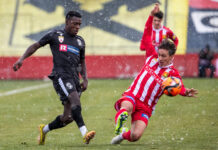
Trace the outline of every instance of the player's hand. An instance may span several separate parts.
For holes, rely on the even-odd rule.
[[[193,88],[189,89],[187,88],[185,93],[187,97],[198,97],[195,95],[199,93],[198,92],[197,90]]]
[[[19,70],[19,69],[22,65],[23,62],[20,60],[18,60],[13,66],[13,70],[15,71]]]
[[[82,89],[82,92],[86,90],[88,86],[88,80],[87,79],[83,80],[83,81],[80,85]]]
[[[160,11],[159,6],[158,2],[157,4],[156,2],[155,5],[152,11],[151,12],[151,16],[152,16],[156,13]]]

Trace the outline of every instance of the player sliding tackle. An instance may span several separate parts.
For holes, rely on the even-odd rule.
[[[156,52],[151,40],[152,28],[152,21],[153,17],[146,23],[146,25],[144,32],[144,38],[146,54],[146,60],[145,64],[128,89],[124,92],[122,96],[115,104],[115,108],[117,112],[115,116],[115,125],[116,123],[115,132],[116,136],[112,139],[111,144],[118,144],[125,140],[132,142],[139,140],[148,124],[148,121],[152,114],[159,99],[163,93],[163,89],[161,87],[161,81],[168,77],[178,77],[181,81],[181,90],[180,95],[189,97],[193,97],[197,94],[197,90],[185,88],[183,84],[180,76],[177,70],[173,66],[172,62],[174,55],[176,51],[176,47],[174,43],[167,39],[163,40],[159,47],[158,53]],[[125,128],[123,126],[129,116],[132,118],[131,124],[131,128],[129,131]],[[155,13],[159,11],[159,7],[157,3],[154,8],[151,12],[151,17]]]

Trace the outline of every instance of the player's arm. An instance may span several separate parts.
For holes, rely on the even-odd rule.
[[[177,48],[179,42],[178,37],[172,32],[173,31],[169,29],[168,32],[168,38],[169,38],[173,41]]]
[[[147,47],[146,48],[147,44],[147,39],[148,41],[147,37],[148,38],[147,36],[149,35],[151,39],[152,31],[152,23],[154,14],[159,11],[159,5],[160,4],[156,3],[153,9],[150,14],[149,18],[148,19],[146,22],[143,34],[140,45],[140,50],[145,51]]]
[[[24,60],[29,57],[33,54],[41,47],[49,43],[50,43],[51,39],[52,41],[52,36],[54,32],[50,32],[44,36],[37,42],[29,46],[23,55],[24,56],[22,56],[17,60],[13,66],[13,70],[16,71],[22,66]]]
[[[189,89],[190,88],[185,88],[184,84],[182,83],[182,88],[180,94],[180,95],[188,97],[197,97],[196,94],[197,96],[198,92],[197,90],[193,88]],[[182,78],[181,81],[182,82]]]
[[[13,70],[16,71],[22,66],[24,60],[29,57],[38,50],[41,46],[39,43],[40,42],[37,42],[29,46],[23,55],[17,60],[13,66]]]
[[[146,57],[148,57],[152,55],[157,55],[157,54],[153,45],[152,44],[151,35],[152,37],[152,23],[153,17],[151,16],[149,17],[152,19],[150,24],[150,21],[149,23],[147,22],[145,27],[141,43],[140,48],[141,50],[145,50],[146,52]]]
[[[189,89],[190,88],[185,88],[184,84],[183,83],[182,79],[178,72],[174,72],[173,76],[174,76],[180,79],[181,81],[181,90],[179,94],[182,96],[191,97],[196,97],[196,94],[198,94],[198,91],[197,90],[193,88]]]
[[[152,26],[153,16],[149,16],[148,20],[146,22],[143,34],[140,45],[140,49],[141,51],[145,51],[146,49],[146,42],[148,39],[147,40],[148,37],[151,38],[152,30]]]
[[[80,39],[82,43],[80,54],[80,60],[81,68],[80,75],[81,75],[83,80],[80,85],[81,85],[82,91],[85,91],[87,89],[88,85],[88,81],[86,68],[85,55],[85,42],[81,36]]]
[[[88,81],[86,67],[85,59],[82,59],[81,62],[81,69],[80,73],[82,77],[83,80],[81,84],[82,91],[85,91],[87,89],[88,85]]]
[[[143,50],[147,51],[146,52],[146,56],[148,57],[152,55],[156,55],[157,54],[153,45],[152,44],[151,35],[152,37],[152,27],[153,15],[157,12],[159,11],[159,4],[156,3],[155,6],[151,12],[151,13],[145,25],[144,31],[140,45],[140,49]]]
[[[198,92],[196,89],[192,88],[191,89],[187,88],[186,89],[185,96],[188,97],[198,97],[195,95],[199,93]]]

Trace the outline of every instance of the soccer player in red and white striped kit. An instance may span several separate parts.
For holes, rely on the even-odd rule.
[[[172,60],[173,60],[176,49],[175,44],[171,41],[167,39],[163,40],[159,47],[158,53],[156,52],[151,40],[152,30],[152,21],[147,21],[145,29],[144,38],[146,54],[146,60],[144,65],[139,73],[134,80],[129,88],[124,92],[122,96],[115,104],[115,108],[117,112],[115,116],[115,125],[116,123],[115,132],[116,136],[112,139],[111,144],[118,144],[125,140],[132,142],[139,140],[143,133],[148,123],[148,121],[152,114],[159,99],[163,93],[163,91],[161,87],[161,83],[164,78],[172,76],[182,79],[181,78],[178,72],[173,66]],[[182,82],[182,87],[180,95],[190,97],[196,97],[197,90],[192,88],[190,89],[184,87]],[[130,114],[131,116],[131,129],[129,130],[123,126],[127,119]],[[155,12],[159,11],[159,6],[156,4],[154,8],[151,12],[151,16],[153,16]]]
[[[152,34],[151,36],[152,40],[152,44],[155,48],[156,52],[158,52],[158,47],[162,41],[163,39],[167,39],[167,38],[172,40],[176,46],[177,48],[179,41],[177,37],[173,32],[173,31],[166,27],[162,25],[163,15],[164,15],[162,11],[158,10],[160,11],[156,12],[152,15],[150,15],[146,23],[146,24],[152,22]],[[145,38],[145,31],[142,37],[140,48],[140,50],[145,51],[146,43]]]

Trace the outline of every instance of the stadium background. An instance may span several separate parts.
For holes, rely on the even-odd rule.
[[[12,71],[12,64],[17,60],[18,56],[22,55],[28,46],[39,39],[39,38],[53,28],[63,28],[64,24],[65,14],[70,10],[78,10],[83,16],[83,23],[79,35],[83,36],[86,42],[86,53],[87,69],[89,78],[126,78],[135,76],[144,62],[145,54],[139,50],[139,45],[146,20],[156,0],[67,0],[59,1],[61,0],[0,0],[0,44],[0,79],[39,79],[46,78],[52,68],[52,63],[51,54],[48,46],[40,49],[30,58],[25,61],[21,70],[16,73]],[[198,53],[206,44],[210,44],[212,50],[216,52],[216,56],[213,62],[218,69],[218,0],[160,0],[161,8],[165,14],[164,24],[168,27],[172,29],[179,39],[179,44],[174,64],[181,73],[182,76],[189,77],[196,77],[198,74]],[[218,77],[218,70],[216,70],[215,76]]]

